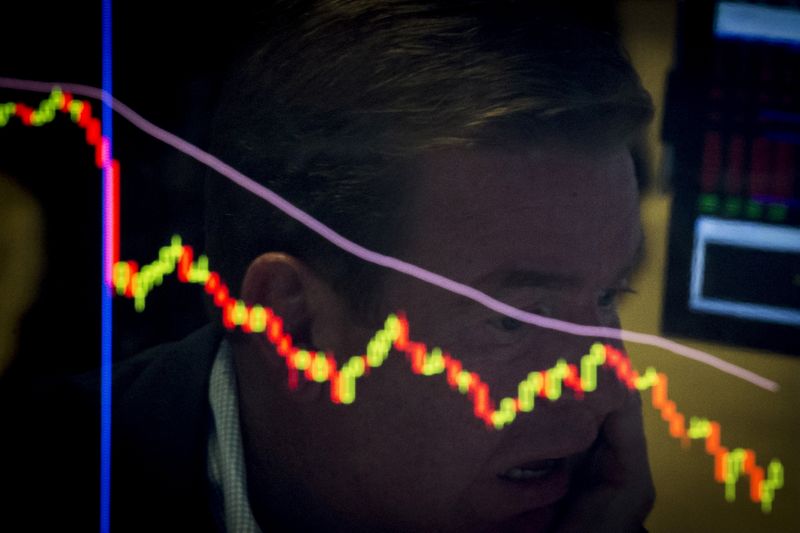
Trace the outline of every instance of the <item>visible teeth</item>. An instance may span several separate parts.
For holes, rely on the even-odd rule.
[[[517,481],[522,480],[527,480],[544,477],[552,471],[552,467],[545,467],[547,468],[535,469],[529,469],[513,468],[504,473],[503,476],[509,479]]]

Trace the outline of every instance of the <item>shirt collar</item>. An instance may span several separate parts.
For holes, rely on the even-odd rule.
[[[247,492],[246,472],[239,420],[238,395],[230,345],[227,341],[223,340],[217,353],[211,371],[209,389],[209,400],[212,414],[209,431],[207,466],[211,492],[211,507],[219,528],[224,531],[241,533],[262,533],[252,513]]]

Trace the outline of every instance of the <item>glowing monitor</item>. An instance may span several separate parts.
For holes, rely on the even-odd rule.
[[[800,290],[800,228],[734,220],[727,220],[704,216],[698,218],[696,223],[691,274],[689,305],[692,310],[762,322],[800,326],[800,310],[796,309]],[[737,265],[736,271],[729,268],[733,264]]]
[[[714,26],[714,33],[717,38],[724,39],[737,39],[796,45],[800,45],[800,13],[796,8],[733,2],[720,2],[717,7]]]
[[[798,77],[800,70],[800,5],[788,3],[719,2],[701,8],[700,3],[685,7],[680,19],[676,63],[670,79],[664,123],[664,141],[671,149],[670,179],[674,195],[670,227],[670,255],[662,326],[665,333],[718,341],[795,354],[800,353],[800,108]]]

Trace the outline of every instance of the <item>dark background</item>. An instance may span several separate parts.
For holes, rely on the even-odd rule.
[[[100,215],[101,173],[94,165],[93,149],[85,144],[83,131],[60,112],[55,122],[39,128],[24,127],[14,118],[0,132],[0,171],[34,195],[44,212],[45,270],[37,300],[21,323],[18,353],[8,374],[54,374],[85,371],[99,365],[100,299]],[[240,45],[245,27],[257,19],[256,9],[236,0],[210,9],[188,2],[145,2],[118,2],[113,6],[114,96],[159,126],[203,147],[208,135],[208,124],[226,64]],[[152,261],[173,233],[181,233],[185,242],[202,250],[202,168],[190,159],[130,127],[118,114],[114,118],[114,157],[120,161],[123,204],[121,211],[121,259],[133,259],[142,264]],[[4,6],[4,31],[0,32],[0,76],[101,86],[101,2],[92,1],[76,3],[51,2]],[[135,314],[131,300],[115,299],[115,359],[124,358],[156,343],[179,338],[205,322],[201,292],[170,279],[148,299],[146,313]],[[47,95],[0,89],[0,102],[18,101],[33,107]],[[99,104],[92,100],[94,116],[99,117]]]
[[[41,128],[24,127],[14,118],[0,133],[0,170],[33,194],[43,208],[45,219],[45,271],[37,301],[22,321],[17,355],[6,375],[33,375],[83,372],[99,366],[100,304],[100,172],[93,164],[93,149],[84,144],[83,131],[60,114],[56,121]],[[209,135],[209,122],[227,66],[250,34],[269,14],[269,2],[234,0],[202,7],[198,2],[135,1],[113,3],[113,95],[155,124],[205,149]],[[114,156],[121,166],[121,260],[136,260],[141,266],[155,259],[159,248],[176,232],[200,254],[203,244],[203,168],[189,158],[132,128],[117,114],[114,119]],[[6,31],[0,33],[0,76],[45,81],[101,86],[101,1],[68,4],[53,2],[9,6],[4,14]],[[206,322],[201,290],[168,277],[163,286],[150,293],[145,313],[135,313],[131,300],[116,298],[114,305],[114,360],[125,358],[155,344],[179,339]],[[563,3],[578,17],[617,33],[614,1]],[[19,101],[33,107],[47,95],[0,89],[0,102]],[[94,115],[99,117],[99,104],[93,101]]]

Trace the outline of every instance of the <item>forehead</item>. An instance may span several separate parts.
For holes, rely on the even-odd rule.
[[[524,151],[484,150],[454,150],[429,154],[419,162],[415,192],[407,225],[408,253],[416,262],[469,283],[496,270],[533,268],[579,276],[617,268],[629,260],[640,240],[638,201],[633,164],[628,150],[622,146],[595,153],[562,147]]]

